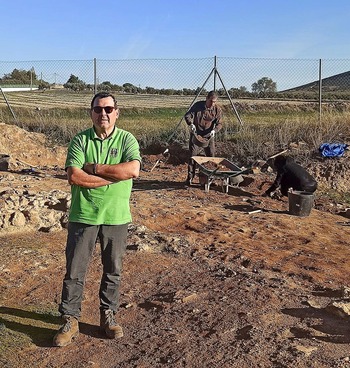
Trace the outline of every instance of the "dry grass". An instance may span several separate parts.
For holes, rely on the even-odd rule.
[[[268,156],[293,144],[303,146],[303,150],[297,152],[307,158],[316,152],[322,142],[350,142],[350,108],[346,105],[327,105],[320,121],[317,104],[312,102],[260,101],[233,101],[244,126],[239,125],[238,117],[227,99],[221,98],[220,103],[224,110],[224,127],[218,135],[216,140],[233,143],[235,156],[251,160]],[[88,108],[92,97],[92,92],[76,93],[63,90],[50,90],[42,92],[7,93],[7,97],[16,119],[12,115],[4,100],[0,100],[0,122],[14,123],[28,130],[45,133],[56,143],[67,144],[76,133],[90,125],[89,112]],[[159,142],[168,142],[170,138],[184,144],[188,139],[187,125],[181,119],[193,100],[194,96],[176,96],[130,95],[122,94],[116,96],[121,110],[121,115],[117,126],[132,132],[138,139],[143,150]]]

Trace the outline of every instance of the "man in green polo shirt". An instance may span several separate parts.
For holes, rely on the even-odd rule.
[[[118,305],[120,283],[122,268],[122,259],[125,252],[128,225],[131,221],[130,204],[130,198],[133,179],[139,177],[141,159],[138,142],[132,134],[115,126],[116,121],[119,116],[119,110],[114,96],[108,93],[102,92],[94,96],[91,103],[91,118],[94,126],[79,133],[73,138],[69,146],[65,165],[72,195],[66,249],[66,271],[63,282],[61,302],[59,308],[63,320],[63,324],[55,336],[53,342],[54,346],[65,346],[71,343],[79,334],[79,326],[78,321],[81,314],[81,304],[86,273],[97,239],[100,241],[103,270],[99,291],[100,307],[100,326],[109,338],[123,337],[122,327],[116,322],[115,317]]]

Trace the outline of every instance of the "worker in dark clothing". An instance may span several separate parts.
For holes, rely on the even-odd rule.
[[[288,192],[290,188],[297,191],[303,191],[311,193],[315,192],[317,188],[317,182],[303,167],[298,164],[294,162],[292,158],[288,156],[280,155],[275,158],[274,163],[274,168],[277,172],[277,176],[274,182],[270,187],[264,194],[264,196],[272,196],[275,190],[279,188],[283,196],[288,196]]]
[[[196,165],[191,158],[193,156],[197,156],[203,149],[206,157],[215,157],[215,136],[222,127],[222,121],[223,113],[221,107],[217,106],[218,94],[216,91],[210,91],[207,95],[206,100],[196,102],[187,112],[185,115],[185,120],[190,129],[189,151],[190,157],[188,164],[188,173],[186,181],[186,185],[190,185],[195,174],[195,169]],[[205,138],[206,143],[202,144],[199,144],[198,138]]]

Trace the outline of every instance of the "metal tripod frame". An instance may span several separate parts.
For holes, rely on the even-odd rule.
[[[18,124],[18,121],[15,114],[10,105],[8,101],[2,88],[0,86],[0,91],[10,111],[12,115],[12,116],[17,124]]]
[[[218,70],[217,67],[216,62],[217,58],[215,55],[214,60],[214,66],[205,81],[193,100],[192,101],[187,111],[190,109],[197,99],[212,75],[214,74],[214,91],[216,91],[216,77],[218,77],[225,92],[230,102],[232,108],[239,122],[241,127],[243,126],[243,123],[233,102],[225,86]],[[176,126],[173,132],[168,139],[168,142],[170,142],[178,128],[183,120],[185,115],[184,114]]]

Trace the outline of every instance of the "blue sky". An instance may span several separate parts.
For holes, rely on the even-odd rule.
[[[202,58],[215,56],[245,58],[340,59],[350,59],[349,40],[350,28],[349,24],[350,0],[210,0],[107,0],[103,1],[79,0],[61,0],[57,1],[39,0],[2,0],[0,22],[1,46],[0,61],[35,60],[83,60],[95,58],[105,60],[134,59]]]

